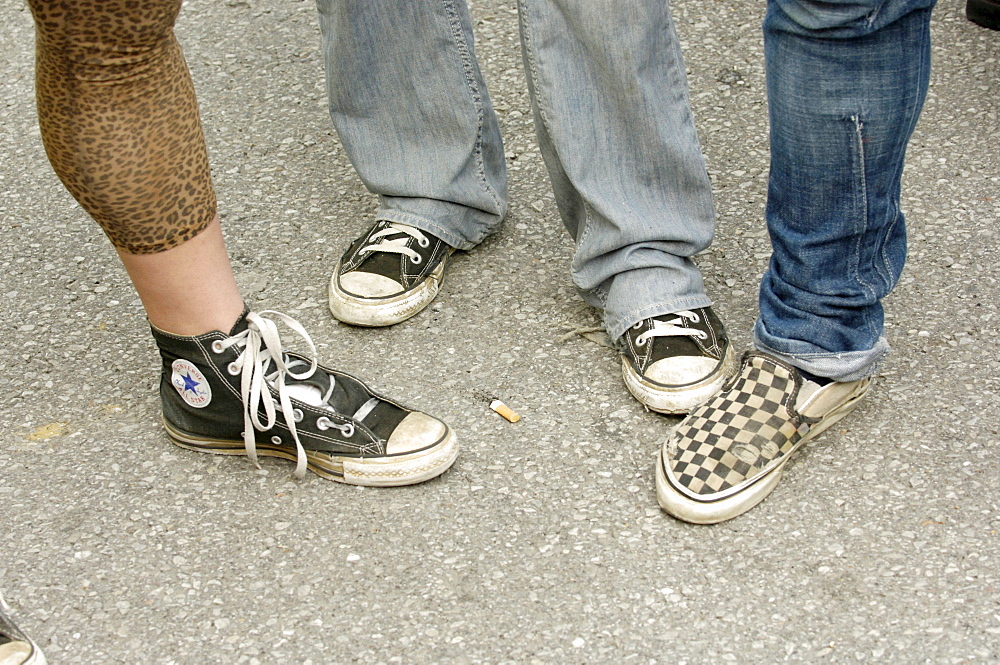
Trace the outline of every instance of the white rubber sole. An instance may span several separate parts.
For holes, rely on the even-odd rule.
[[[424,482],[440,475],[453,465],[458,456],[459,446],[455,432],[448,427],[447,434],[433,447],[407,454],[370,458],[338,456],[306,450],[307,468],[321,477],[346,484],[376,487],[405,486]],[[247,456],[243,441],[232,441],[193,436],[175,429],[164,419],[165,430],[175,445],[188,450],[205,453],[223,455]],[[295,451],[261,441],[256,448],[258,456],[280,458],[296,462]]]
[[[855,409],[868,391],[873,382],[867,381],[859,387],[851,397],[815,425],[784,457],[778,465],[753,479],[751,484],[736,493],[714,501],[705,501],[693,499],[673,486],[666,476],[662,446],[658,454],[656,469],[656,490],[658,502],[661,508],[670,515],[684,521],[696,524],[716,524],[736,517],[755,507],[775,489],[786,465],[797,450],[806,443],[814,439]]]
[[[710,375],[699,381],[689,384],[674,386],[666,386],[652,382],[638,374],[627,360],[622,359],[622,372],[625,385],[631,394],[639,401],[653,411],[673,415],[681,415],[689,412],[718,393],[724,383],[736,372],[738,365],[731,346],[729,346],[719,366]]]
[[[342,263],[338,261],[330,281],[329,292],[329,307],[334,317],[343,322],[353,325],[367,327],[382,327],[396,324],[411,318],[429,305],[437,295],[443,282],[446,264],[450,255],[446,254],[433,272],[416,288],[393,297],[379,298],[363,298],[347,293],[340,288],[337,277]]]
[[[18,665],[47,665],[47,661],[39,648],[34,642],[29,640],[28,642],[20,641],[15,641],[6,643],[0,646],[0,665],[8,663],[15,663]]]
[[[668,514],[683,521],[696,524],[715,524],[731,519],[748,511],[759,503],[773,491],[780,479],[784,463],[765,476],[759,477],[755,483],[745,490],[731,497],[712,502],[704,502],[690,499],[671,486],[665,475],[662,448],[657,458],[656,481],[656,492],[659,505]]]
[[[440,475],[453,465],[457,458],[459,448],[456,436],[450,428],[445,440],[429,451],[418,452],[411,455],[372,459],[356,458],[342,458],[343,482],[350,484],[377,487],[385,487],[411,485],[427,481]]]
[[[21,665],[47,665],[46,658],[36,643],[29,637],[25,636],[27,641],[17,640],[6,643],[0,647],[0,663],[13,662],[19,663]],[[1,593],[0,595],[0,607],[6,615],[10,613],[10,609]],[[30,650],[30,654],[24,653]]]

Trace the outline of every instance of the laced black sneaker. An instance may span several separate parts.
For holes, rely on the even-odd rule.
[[[22,632],[8,615],[9,609],[1,595],[0,597],[0,665],[46,665],[46,659],[37,645],[26,635]]]
[[[444,277],[445,266],[453,248],[434,236],[408,225],[382,220],[376,222],[367,233],[352,243],[336,266],[330,282],[330,310],[336,318],[346,323],[362,326],[387,326],[401,322],[413,316],[426,307],[437,295]]]
[[[623,375],[626,386],[634,396],[651,410],[668,414],[684,414],[711,397],[736,370],[736,361],[727,335],[721,322],[710,307],[687,311],[682,311],[641,321],[627,331],[620,339]]]
[[[258,455],[296,460],[296,475],[302,478],[307,468],[325,478],[356,485],[393,486],[418,483],[440,475],[453,464],[459,448],[454,433],[444,422],[376,393],[356,377],[316,364],[314,344],[297,321],[274,311],[255,313],[246,311],[228,334],[216,331],[193,337],[178,336],[152,328],[163,362],[161,397],[166,432],[178,446],[201,452],[249,456],[256,465]],[[283,322],[308,343],[313,359],[283,351],[275,322],[265,314]]]

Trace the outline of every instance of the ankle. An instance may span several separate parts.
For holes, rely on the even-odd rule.
[[[162,332],[181,337],[192,337],[215,331],[219,331],[228,334],[247,310],[247,306],[241,302],[238,309],[231,306],[210,311],[153,313],[147,311],[147,319],[154,328]]]

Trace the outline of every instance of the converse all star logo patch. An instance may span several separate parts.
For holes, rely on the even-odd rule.
[[[204,408],[211,402],[212,394],[209,383],[197,367],[189,361],[179,358],[172,363],[172,384],[186,403],[195,408]]]

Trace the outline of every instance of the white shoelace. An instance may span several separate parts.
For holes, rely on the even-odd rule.
[[[372,243],[362,248],[359,252],[388,252],[406,255],[414,264],[420,264],[423,258],[415,251],[407,246],[408,238],[402,237],[387,239],[388,236],[402,233],[415,239],[421,248],[427,248],[430,244],[430,239],[419,230],[411,226],[395,223],[390,223],[387,227],[371,236]]]
[[[707,338],[708,334],[704,331],[691,328],[683,327],[685,319],[695,323],[699,323],[700,317],[697,313],[685,310],[667,316],[677,317],[667,320],[653,319],[653,327],[636,338],[636,344],[643,347],[650,338],[672,336],[689,336],[701,339]],[[641,328],[644,322],[640,321],[634,328]]]
[[[258,313],[247,313],[248,329],[236,335],[213,343],[212,350],[218,354],[235,345],[243,352],[229,365],[228,370],[231,375],[241,374],[241,396],[244,414],[244,441],[247,455],[259,469],[256,447],[256,431],[268,431],[275,425],[278,411],[282,414],[296,446],[296,477],[304,477],[307,465],[307,457],[298,436],[296,422],[302,419],[302,412],[292,406],[290,392],[294,392],[296,398],[337,413],[328,401],[335,387],[335,377],[330,376],[328,390],[318,399],[306,399],[296,384],[287,384],[285,379],[304,380],[312,376],[317,368],[315,345],[302,325],[294,319],[279,312],[268,310]],[[307,342],[310,352],[310,363],[284,355],[275,321],[263,315],[269,315],[281,321]],[[317,422],[318,429],[339,429],[347,437],[353,436],[354,428],[352,423],[338,424],[322,416]],[[359,421],[370,412],[379,401],[372,397],[356,413]],[[273,387],[279,396],[277,407],[268,386]],[[259,410],[263,406],[265,421],[261,422]],[[295,372],[296,368],[307,366],[305,372]]]

